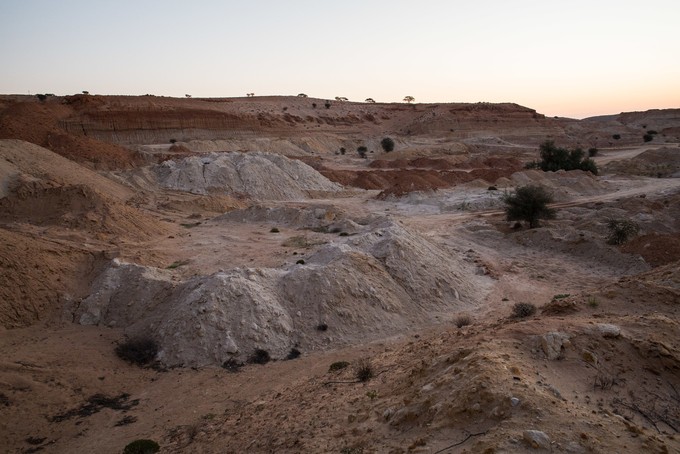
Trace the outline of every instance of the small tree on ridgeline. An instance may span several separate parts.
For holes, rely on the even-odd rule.
[[[412,96],[405,96],[403,100],[408,103],[410,103],[414,101],[416,99]]]
[[[530,228],[539,227],[539,219],[553,219],[555,216],[555,210],[546,206],[553,201],[553,196],[542,187],[537,185],[526,185],[528,186],[518,187],[513,194],[504,194],[503,201],[506,205],[505,212],[508,221],[524,221],[528,222]]]

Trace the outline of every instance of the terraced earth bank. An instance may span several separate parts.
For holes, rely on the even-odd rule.
[[[187,99],[77,95],[69,97],[0,96],[0,413],[0,443],[9,452],[119,452],[134,439],[156,439],[163,452],[470,452],[678,452],[680,409],[680,265],[680,110],[636,112],[582,120],[552,118],[515,104],[364,104],[307,98]],[[525,184],[539,184],[552,192],[557,216],[532,229],[505,221],[503,195]],[[584,171],[545,172],[525,169],[546,139],[566,147],[597,148],[598,176]],[[116,348],[144,337],[158,348],[144,368],[122,360]],[[640,228],[638,234],[620,246],[608,244],[610,220],[631,220]],[[386,153],[380,141],[389,136],[395,149]]]

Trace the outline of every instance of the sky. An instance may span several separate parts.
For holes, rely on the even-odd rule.
[[[255,95],[295,95],[301,93],[320,98],[346,97],[353,101],[401,102],[407,94],[419,102],[515,102],[549,116],[584,117],[655,108],[680,108],[680,0],[572,0],[566,1],[544,0],[290,0],[194,1],[156,0],[0,0],[0,93],[68,95],[86,90],[93,94],[111,94],[219,97]]]

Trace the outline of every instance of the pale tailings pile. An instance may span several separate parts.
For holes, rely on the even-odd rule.
[[[200,194],[214,193],[219,194],[239,195],[258,200],[303,200],[309,198],[310,193],[332,193],[342,190],[341,186],[332,182],[304,163],[275,154],[255,152],[251,153],[214,153],[200,157],[191,157],[176,161],[166,161],[153,168],[159,185],[164,188]]]
[[[167,365],[192,365],[221,364],[231,358],[245,360],[258,348],[267,350],[276,358],[284,358],[293,347],[305,350],[337,346],[386,336],[449,317],[460,311],[473,308],[483,295],[484,284],[464,262],[453,257],[439,246],[391,221],[373,223],[363,234],[339,239],[322,247],[304,263],[277,269],[238,268],[178,283],[172,280],[172,272],[116,262],[94,282],[92,294],[82,302],[74,318],[83,324],[101,324],[124,327],[129,334],[152,333],[161,345],[160,359]]]

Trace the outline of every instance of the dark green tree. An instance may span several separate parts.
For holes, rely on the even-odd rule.
[[[506,205],[506,216],[508,221],[524,221],[528,222],[530,228],[539,227],[539,219],[551,219],[555,217],[555,210],[546,206],[553,201],[553,197],[543,187],[536,185],[526,185],[528,186],[518,187],[513,194],[504,194],[503,201]]]
[[[388,137],[386,137],[381,140],[381,146],[385,152],[390,152],[394,150],[395,145],[394,140]]]
[[[585,157],[585,152],[580,148],[576,148],[572,150],[555,146],[554,141],[546,141],[539,146],[541,160],[535,165],[543,171],[572,170],[582,170],[589,171],[594,174],[598,173],[597,167],[592,159]]]

